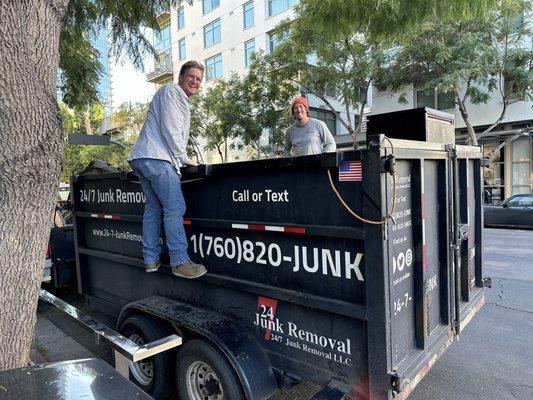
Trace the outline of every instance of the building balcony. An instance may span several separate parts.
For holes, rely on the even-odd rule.
[[[162,63],[156,65],[153,71],[151,71],[146,75],[146,79],[148,82],[157,84],[166,80],[173,77],[173,70],[172,63]]]
[[[167,22],[169,19],[170,21],[170,9],[164,9],[158,13],[156,17],[157,21],[160,26]]]

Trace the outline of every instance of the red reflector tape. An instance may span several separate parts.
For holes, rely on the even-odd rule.
[[[284,230],[285,233],[293,233],[304,234],[306,233],[305,228],[299,227],[285,227]]]
[[[183,224],[186,225],[191,225],[192,223],[192,221],[190,220],[185,220],[184,218]]]
[[[248,226],[248,230],[255,231],[263,231],[265,230],[265,226],[263,225],[257,225],[249,224]]]

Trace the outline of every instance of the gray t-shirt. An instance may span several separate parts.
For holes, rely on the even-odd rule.
[[[309,120],[305,125],[301,126],[296,122],[289,127],[286,132],[285,143],[285,155],[300,156],[316,154],[320,154],[324,152],[336,152],[336,145],[333,136],[324,122],[310,117]]]

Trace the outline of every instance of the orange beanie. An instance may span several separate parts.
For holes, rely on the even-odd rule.
[[[296,97],[292,103],[291,108],[291,113],[294,114],[293,109],[293,108],[296,104],[300,104],[304,106],[307,112],[309,112],[309,107],[307,99],[303,97]]]

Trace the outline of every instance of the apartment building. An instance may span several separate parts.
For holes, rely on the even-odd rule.
[[[176,81],[182,64],[187,60],[193,59],[201,62],[205,65],[204,86],[208,86],[219,78],[228,77],[232,73],[246,74],[250,63],[252,54],[260,50],[268,53],[276,47],[281,39],[273,33],[277,24],[285,19],[294,17],[294,7],[299,0],[188,0],[178,9],[161,12],[158,18],[162,31],[154,35],[154,44],[160,55],[154,69],[147,76],[147,80],[158,85]],[[333,112],[324,108],[322,102],[310,94],[308,98],[311,109],[311,116],[323,120],[339,143],[352,142],[350,137]],[[246,158],[246,153],[232,151],[229,160],[242,160]],[[330,103],[344,116],[344,107],[332,97]],[[218,156],[207,154],[207,162],[219,162]]]
[[[496,203],[514,194],[533,193],[533,135],[526,132],[533,129],[533,102],[529,99],[516,99],[512,101],[508,108],[504,119],[489,135],[479,141],[487,156],[509,137],[517,134],[521,130],[525,130],[524,135],[506,145],[497,152],[490,166],[484,169],[484,176],[485,184],[492,193],[492,202]],[[447,95],[431,90],[424,90],[411,87],[405,89],[407,96],[407,103],[403,104],[399,102],[400,93],[393,93],[373,88],[373,104],[370,115],[418,107],[429,107],[441,110],[455,115],[457,142],[465,142],[467,135],[466,126],[461,116],[459,109]],[[501,100],[496,93],[487,104],[477,104],[467,103],[469,118],[476,132],[482,132],[496,120],[500,114],[502,109]]]

